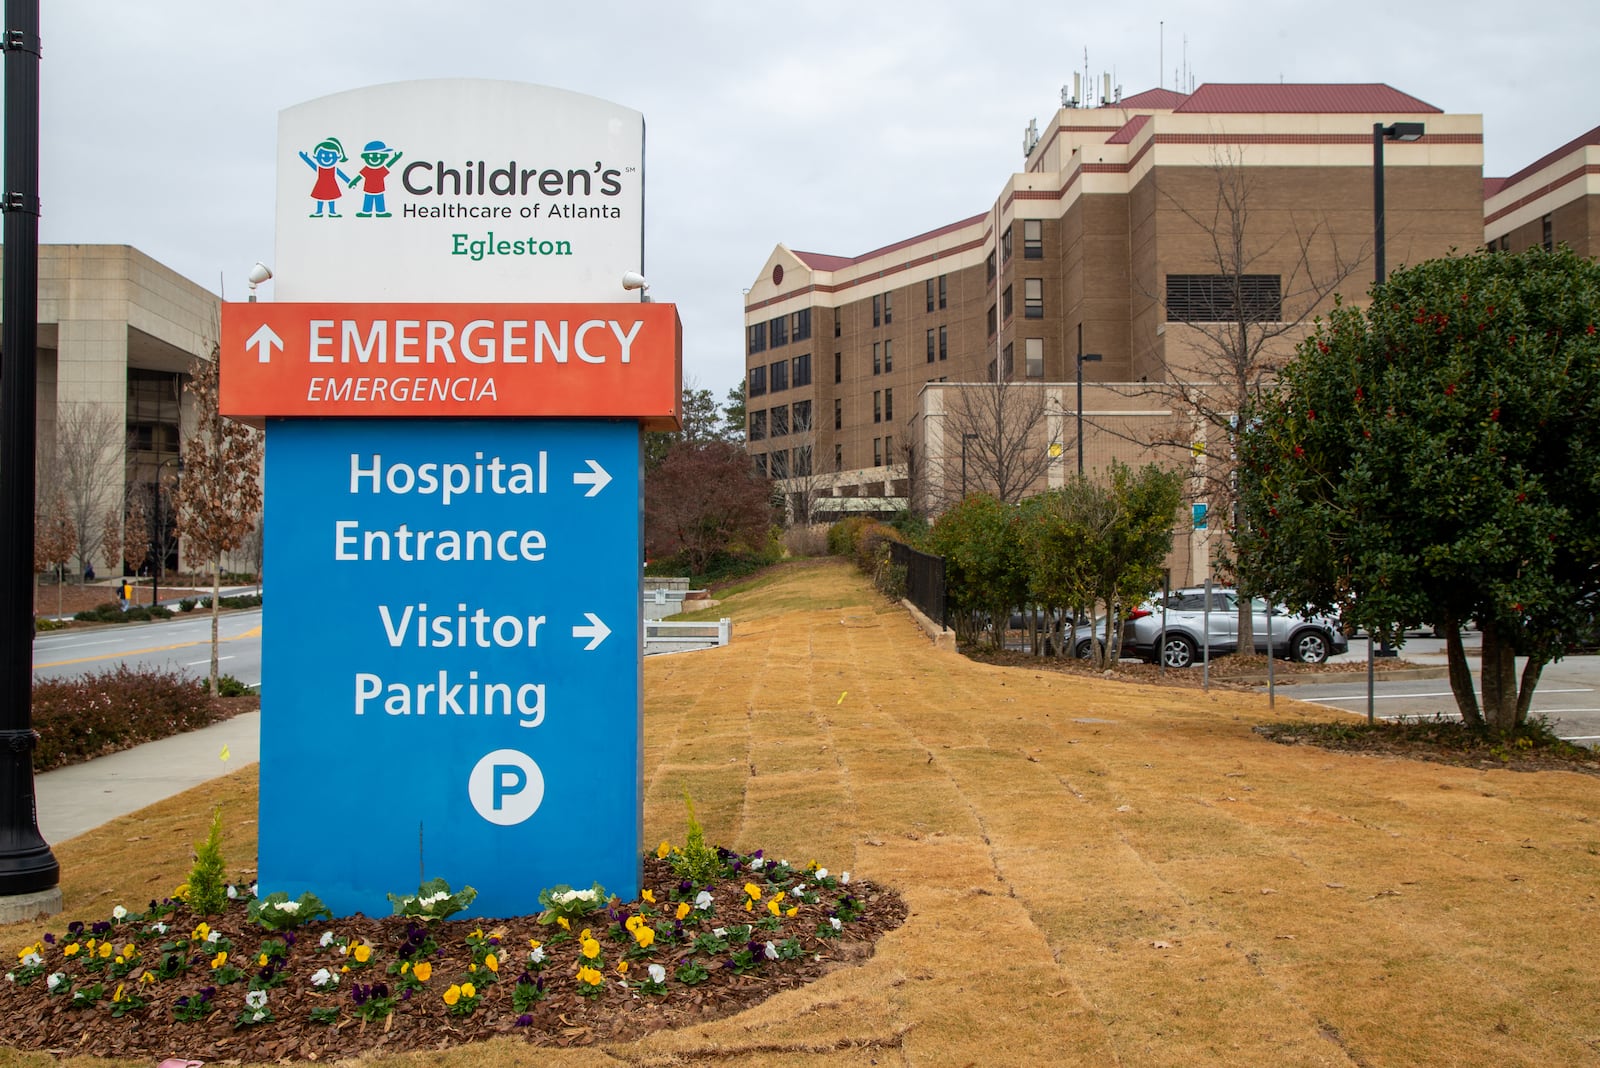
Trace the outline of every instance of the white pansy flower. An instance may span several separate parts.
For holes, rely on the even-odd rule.
[[[650,981],[657,984],[661,984],[665,982],[667,973],[665,969],[662,965],[653,963],[649,965],[647,970],[650,977]]]
[[[246,1007],[252,1010],[259,1010],[265,1007],[267,1000],[267,993],[263,990],[251,990],[246,993],[245,998]]]
[[[824,867],[820,867],[816,869],[815,875],[819,880],[828,878],[828,869]]]
[[[540,947],[534,947],[531,951],[529,957],[530,962],[534,964],[543,964],[546,958],[544,949],[541,945]]]
[[[720,927],[712,929],[714,937],[719,938],[725,937],[727,929]]]
[[[238,888],[232,884],[229,884],[226,889],[226,895],[229,900],[236,900],[238,896]]]
[[[842,924],[840,919],[836,917],[831,917],[829,922],[833,930],[838,931],[842,929]]]
[[[221,932],[216,930],[212,930],[207,934],[206,941],[209,944],[214,944],[221,938]]]
[[[151,930],[158,935],[165,935],[170,929],[166,923],[159,921],[152,926]]]
[[[53,993],[66,979],[65,973],[59,972],[50,975],[47,979],[47,989]]]
[[[332,931],[325,931],[319,941],[319,947],[326,948],[333,943],[334,936]]]
[[[252,883],[249,889],[249,892],[252,897],[257,896],[258,890],[257,892],[258,884],[256,883]]]
[[[43,963],[42,958],[36,952],[30,952],[21,959],[21,964],[26,967],[38,966]]]
[[[708,891],[702,890],[697,895],[694,902],[695,908],[704,911],[709,910],[712,906],[713,901],[712,896]]]
[[[750,861],[750,867],[754,870],[761,870],[765,865],[765,859],[757,856]]]
[[[764,954],[767,960],[777,960],[779,955],[776,947],[773,942],[769,940],[764,944]]]
[[[116,905],[112,911],[112,916],[115,921],[120,921],[126,918],[128,913],[126,908],[120,905]]]
[[[314,987],[322,987],[337,983],[337,979],[336,975],[326,968],[321,968],[311,976],[311,982]]]

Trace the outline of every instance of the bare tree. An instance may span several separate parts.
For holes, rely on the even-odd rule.
[[[151,553],[151,530],[147,494],[143,486],[132,485],[127,495],[122,532],[121,550],[122,562],[136,575]]]
[[[108,570],[114,573],[123,555],[123,517],[116,508],[108,507],[102,514],[100,526],[101,530],[100,543],[103,553],[111,554],[108,560]]]
[[[103,527],[95,522],[111,506],[123,483],[122,452],[126,430],[120,411],[103,404],[78,403],[63,406],[58,410],[53,452],[55,472],[77,531],[78,542],[75,547],[78,573],[83,573],[86,564],[102,547]]]
[[[58,595],[58,615],[62,613],[63,593],[66,567],[78,542],[77,532],[64,491],[58,486],[45,490],[35,515],[34,560],[35,572],[55,570]]]
[[[1189,465],[1188,496],[1207,505],[1208,522],[1230,537],[1237,519],[1237,414],[1274,383],[1278,369],[1293,355],[1294,345],[1369,254],[1369,246],[1343,250],[1326,219],[1284,209],[1289,219],[1252,227],[1252,212],[1270,209],[1238,151],[1226,151],[1214,156],[1209,175],[1215,196],[1178,195],[1170,188],[1160,188],[1160,196],[1184,221],[1206,250],[1204,262],[1190,275],[1168,274],[1164,293],[1141,287],[1168,326],[1186,327],[1188,345],[1181,347],[1170,328],[1166,333],[1166,376],[1138,391],[1172,409],[1178,417],[1160,427],[1145,443],[1183,457]],[[1249,598],[1241,598],[1238,623],[1241,648],[1250,648],[1254,638]]]
[[[974,493],[989,493],[1005,503],[1015,503],[1044,479],[1052,460],[1042,430],[1048,410],[1046,392],[1039,386],[1006,381],[963,386],[944,411],[944,470],[936,491],[948,501]]]
[[[195,428],[183,447],[184,474],[177,500],[178,530],[188,539],[196,555],[212,563],[210,690],[213,697],[218,693],[218,620],[222,555],[243,545],[262,502],[260,478],[263,439],[245,424],[223,417],[219,408],[219,351],[214,345],[211,360],[196,360],[186,388],[194,398]]]

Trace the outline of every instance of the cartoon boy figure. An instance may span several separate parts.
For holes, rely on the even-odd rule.
[[[363,210],[357,213],[357,217],[366,218],[370,217],[387,218],[393,214],[385,210],[385,185],[391,166],[401,158],[402,152],[392,151],[380,139],[367,143],[363,149],[361,157],[365,165],[353,179],[347,179],[347,184],[353,188],[357,183],[365,181]]]
[[[348,161],[341,144],[337,138],[330,137],[318,143],[311,155],[300,151],[300,158],[317,173],[316,181],[310,195],[317,203],[317,209],[310,217],[322,217],[326,211],[326,217],[340,217],[336,209],[336,201],[343,194],[338,184],[341,179],[348,184],[350,180],[336,164]]]

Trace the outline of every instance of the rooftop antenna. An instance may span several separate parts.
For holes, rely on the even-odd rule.
[[[1158,73],[1158,79],[1164,79],[1164,19],[1158,22],[1159,32]],[[1161,83],[1160,88],[1164,88],[1164,80]]]

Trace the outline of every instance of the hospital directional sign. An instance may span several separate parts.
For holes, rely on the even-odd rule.
[[[266,499],[276,506],[265,533],[276,574],[314,579],[315,598],[269,600],[263,630],[263,673],[272,690],[263,722],[259,872],[262,890],[315,891],[338,914],[388,912],[387,892],[406,892],[435,875],[478,890],[475,915],[521,915],[542,887],[599,883],[627,898],[636,893],[641,852],[640,433],[634,421],[532,420],[273,420],[268,423]]]

